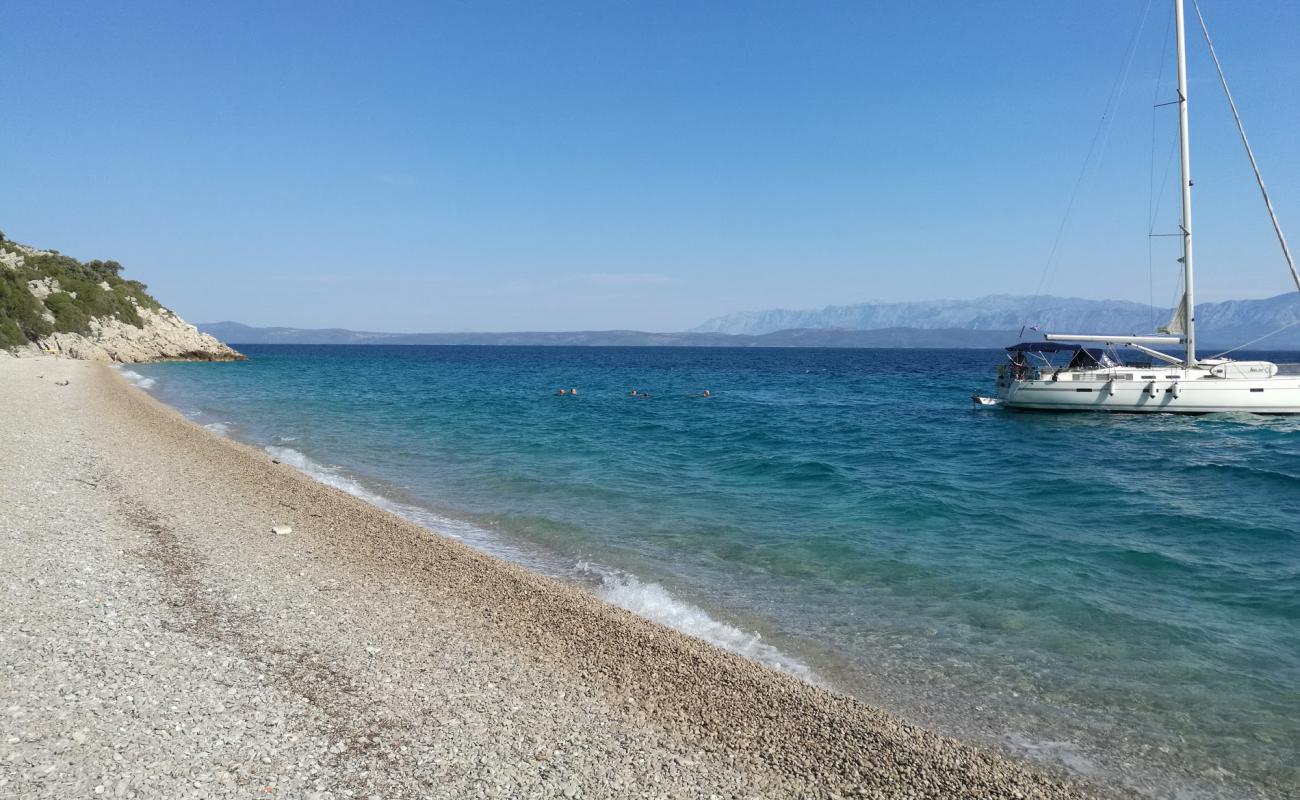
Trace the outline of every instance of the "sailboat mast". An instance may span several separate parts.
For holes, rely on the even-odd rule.
[[[1183,298],[1186,335],[1186,362],[1188,367],[1196,366],[1194,304],[1192,217],[1188,111],[1184,17],[1184,0],[1174,0],[1177,60],[1177,84],[1179,119],[1181,163],[1182,231],[1185,294]]]

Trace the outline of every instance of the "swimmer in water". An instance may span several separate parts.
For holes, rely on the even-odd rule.
[[[702,396],[706,398],[711,397],[711,392],[707,389],[703,391]]]
[[[556,391],[556,396],[564,396],[567,394],[567,390],[562,388]]]
[[[572,388],[568,391],[571,396],[575,396],[578,394],[578,390],[576,388]]]

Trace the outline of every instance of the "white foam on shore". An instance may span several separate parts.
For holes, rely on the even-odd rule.
[[[777,669],[814,684],[822,683],[807,665],[763,641],[759,633],[744,631],[714,618],[702,609],[674,597],[660,584],[643,582],[633,575],[586,562],[567,569],[503,540],[488,530],[464,521],[442,516],[413,505],[397,502],[373,492],[335,469],[318,463],[296,449],[280,446],[265,446],[265,450],[282,463],[292,466],[318,481],[346,492],[364,501],[414,522],[436,533],[448,536],[478,549],[556,578],[600,577],[598,596],[611,603],[685,634],[703,640],[755,662]]]
[[[213,423],[204,424],[203,427],[223,437],[229,438],[230,431],[230,427],[228,423],[220,422],[211,422]]]
[[[753,661],[775,668],[815,684],[820,683],[812,670],[805,664],[764,641],[759,633],[744,631],[714,618],[702,609],[674,597],[659,583],[643,583],[633,575],[602,574],[600,596],[607,601],[680,632],[706,641]]]
[[[366,502],[407,519],[433,531],[450,537],[474,547],[526,566],[534,566],[524,552],[503,542],[489,531],[469,523],[440,515],[414,505],[395,501],[369,490],[358,482],[341,473],[338,469],[320,464],[294,448],[273,445],[263,448],[278,460],[295,468],[320,482],[346,492]]]
[[[156,383],[155,379],[144,376],[139,373],[129,369],[118,367],[121,374],[139,388],[147,390],[153,387]]]
[[[1103,772],[1099,765],[1085,755],[1080,747],[1074,742],[1035,739],[1026,734],[1012,732],[1005,735],[1005,739],[1012,748],[1032,758],[1044,761],[1053,761],[1058,762],[1086,776],[1095,777],[1101,776]]]
[[[335,470],[317,463],[299,451],[292,448],[280,446],[265,446],[265,450],[278,460],[303,472],[320,482],[335,487],[369,502],[389,510],[392,504],[386,502],[384,498],[370,492],[359,484],[341,475]]]

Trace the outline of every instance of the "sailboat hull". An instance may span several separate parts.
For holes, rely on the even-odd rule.
[[[1004,407],[1021,410],[1196,414],[1235,412],[1276,415],[1300,414],[1300,376],[1275,376],[1263,378],[1220,378],[1210,376],[1199,370],[1172,369],[1155,372],[1060,371],[1052,377],[1017,380],[1006,378],[1000,381],[999,396]]]

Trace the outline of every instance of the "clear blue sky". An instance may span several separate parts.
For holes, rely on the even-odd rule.
[[[0,227],[12,238],[89,258],[116,258],[190,320],[414,331],[607,328],[678,329],[732,310],[1032,292],[1144,3],[1139,0],[987,2],[694,2],[241,3],[25,2],[7,5],[0,20]],[[1147,208],[1155,80],[1171,2],[1155,0],[1100,165],[1085,185],[1046,292],[1147,300]],[[1268,296],[1288,290],[1288,279],[1199,35],[1194,32],[1192,91],[1200,299]],[[1204,0],[1204,7],[1278,209],[1300,246],[1300,2]],[[1173,239],[1157,243],[1156,303],[1173,302]],[[1158,173],[1162,173],[1175,119],[1171,106],[1160,115]],[[1177,204],[1171,180],[1158,228],[1172,229]]]

